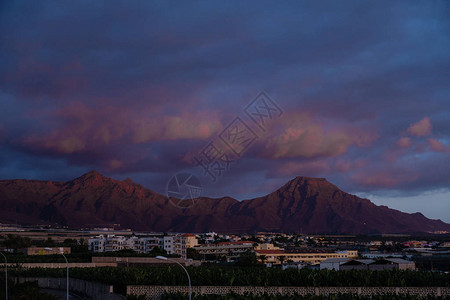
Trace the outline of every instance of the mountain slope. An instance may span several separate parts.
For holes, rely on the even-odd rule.
[[[195,232],[215,231],[220,232],[249,232],[265,230],[272,231],[319,233],[398,233],[431,232],[441,230],[450,231],[450,225],[438,220],[429,220],[420,213],[408,214],[382,206],[377,206],[368,200],[344,192],[324,179],[320,178],[296,177],[279,189],[265,196],[240,202],[230,197],[215,199],[203,197],[196,200],[195,205],[182,209],[173,205],[166,197],[151,191],[130,180],[120,181],[105,177],[95,170],[71,181],[61,182],[22,180],[0,180],[0,222],[6,223],[39,224],[43,223],[65,225],[73,227],[95,227],[111,224],[121,224],[121,228],[131,228],[137,230]]]

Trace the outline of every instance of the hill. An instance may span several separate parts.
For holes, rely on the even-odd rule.
[[[122,228],[129,228],[136,230],[182,232],[246,232],[263,231],[364,234],[371,233],[412,233],[442,231],[450,231],[450,225],[439,220],[431,220],[419,213],[409,214],[383,206],[378,206],[369,201],[347,193],[322,178],[296,177],[277,190],[263,197],[241,201],[228,197],[215,199],[204,197],[196,199],[195,204],[186,208],[178,208],[166,197],[145,188],[129,179],[122,181],[112,179],[93,171],[71,181],[63,182],[24,180],[0,180],[0,223],[37,224],[56,224],[79,228],[103,226],[109,224],[120,224]]]

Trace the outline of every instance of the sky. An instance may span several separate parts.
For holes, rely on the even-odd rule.
[[[119,180],[128,178],[154,191],[165,193],[169,180],[178,173],[191,173],[200,180],[203,195],[217,197],[228,195],[240,200],[266,195],[297,176],[323,177],[343,190],[407,212],[421,211],[425,216],[450,222],[450,34],[450,1],[90,1],[7,1],[0,2],[0,180],[17,178],[66,181],[93,170]]]

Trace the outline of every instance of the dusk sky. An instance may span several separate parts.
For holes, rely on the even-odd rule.
[[[420,211],[428,217],[450,221],[450,1],[87,1],[0,1],[0,179],[70,180],[92,170],[116,179],[129,178],[156,192],[164,193],[169,179],[178,172],[191,172],[199,178],[203,187],[203,195],[215,197],[228,195],[240,200],[265,195],[297,176],[324,177],[343,190],[407,212]],[[213,181],[195,161],[212,141],[224,153],[233,154],[223,141],[226,132],[238,123],[251,131],[254,138]],[[265,122],[262,127],[256,114],[246,114],[246,110],[257,108]],[[267,107],[262,106],[259,98],[252,102],[261,92],[265,91]]]

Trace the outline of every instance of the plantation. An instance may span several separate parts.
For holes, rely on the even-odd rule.
[[[431,272],[403,271],[396,270],[382,271],[356,271],[302,270],[289,269],[284,271],[275,268],[251,267],[202,266],[202,267],[187,267],[193,285],[254,286],[312,286],[316,287],[329,286],[386,286],[390,287],[415,286],[423,287],[432,286],[450,287],[450,274]],[[147,267],[131,268],[123,267],[115,268],[111,267],[97,268],[76,268],[70,269],[70,277],[96,282],[114,285],[115,291],[124,294],[128,285],[187,285],[186,273],[178,266],[168,267]],[[21,269],[11,270],[11,276],[44,277],[65,277],[65,269]]]
[[[450,297],[433,297],[435,296],[422,297],[410,295],[389,295],[367,296],[361,296],[350,294],[341,294],[325,296],[308,295],[304,296],[300,295],[294,295],[290,296],[284,295],[266,295],[268,294],[258,295],[248,294],[240,295],[233,293],[231,293],[224,296],[220,295],[196,295],[192,298],[199,300],[290,300],[294,299],[303,300],[417,300],[449,300]],[[158,299],[163,300],[181,300],[186,299],[186,295],[178,293],[176,294],[169,294],[165,293]],[[146,300],[144,296],[138,297],[129,296],[127,299],[132,300]]]
[[[8,284],[8,299],[11,300],[57,300],[58,298],[56,296],[41,292],[41,290],[36,282],[29,282],[18,284],[13,283],[15,282],[9,281]],[[3,284],[0,287],[0,299],[6,299],[5,288]],[[0,277],[0,282],[4,284],[4,277]]]
[[[199,300],[290,300],[294,299],[299,300],[420,300],[450,300],[450,297],[436,297],[434,296],[422,297],[411,295],[389,295],[365,296],[361,296],[350,294],[340,294],[325,296],[308,295],[304,296],[300,295],[294,295],[290,296],[286,295],[270,295],[266,294],[260,295],[248,294],[240,295],[233,293],[231,293],[224,296],[220,295],[196,295],[192,298]],[[163,300],[181,300],[186,299],[186,295],[178,293],[176,294],[169,294],[165,293],[158,299]],[[127,299],[132,300],[146,300],[144,296],[138,297],[129,296]]]

